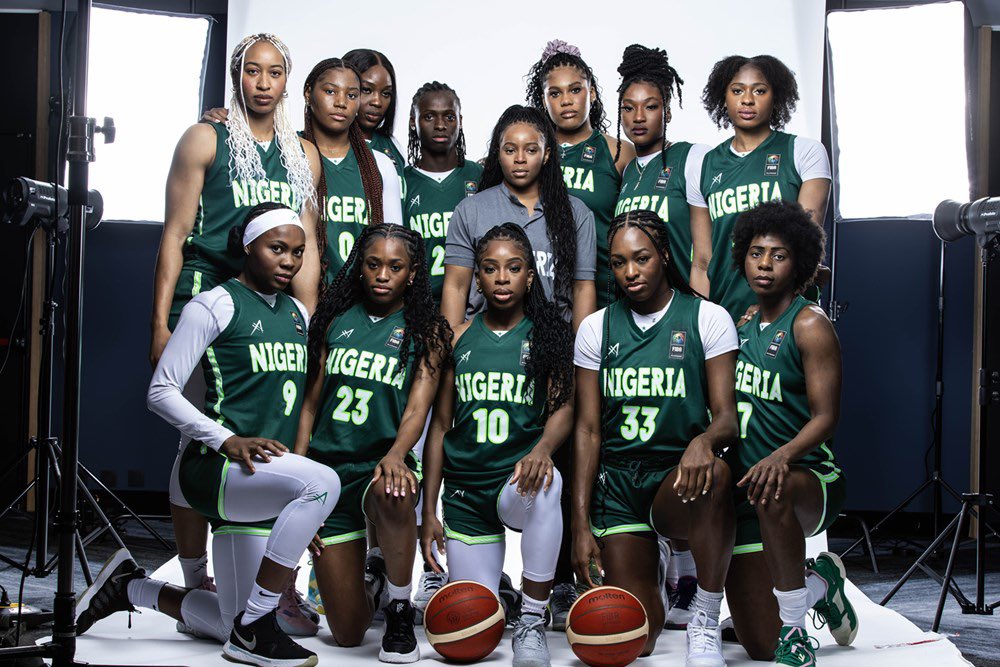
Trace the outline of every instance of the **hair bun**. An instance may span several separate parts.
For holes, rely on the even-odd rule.
[[[623,53],[622,61],[617,70],[622,77],[626,78],[652,66],[669,66],[667,52],[658,48],[650,48],[637,43],[627,46]]]
[[[542,62],[546,61],[553,56],[559,54],[568,54],[577,57],[581,57],[581,52],[579,48],[564,41],[559,39],[549,40],[543,51],[541,58]]]

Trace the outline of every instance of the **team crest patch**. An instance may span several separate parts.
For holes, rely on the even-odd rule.
[[[686,346],[686,331],[673,331],[671,334],[670,341],[669,358],[671,359],[680,360],[684,358]]]
[[[290,313],[297,333],[304,337],[305,335],[305,330],[302,323],[302,320],[299,314],[296,310],[291,310]]]
[[[768,357],[775,358],[782,343],[787,334],[787,332],[783,330],[779,330],[775,334],[765,353]]]
[[[584,147],[581,159],[583,162],[592,163],[595,161],[596,155],[596,148],[592,146],[588,145]]]
[[[388,338],[385,344],[386,346],[396,350],[400,349],[404,335],[405,329],[404,327],[395,327]]]
[[[774,176],[778,174],[780,163],[780,154],[768,154],[766,157],[764,171],[765,175]]]
[[[465,181],[464,185],[465,193],[465,197],[471,197],[478,192],[478,183],[475,181]]]
[[[525,368],[530,355],[530,340],[523,340],[521,344],[520,361],[520,365]]]
[[[653,187],[654,190],[665,190],[672,173],[672,167],[667,166],[662,170]]]

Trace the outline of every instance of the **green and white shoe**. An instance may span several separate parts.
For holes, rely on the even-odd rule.
[[[778,645],[775,651],[775,664],[802,667],[812,667],[816,665],[815,651],[820,647],[818,641],[808,635],[804,629],[796,626],[783,626],[781,630]]]
[[[827,594],[813,606],[820,623],[819,628],[825,621],[838,645],[847,646],[854,642],[858,629],[858,618],[852,605],[846,596],[845,587],[846,571],[840,558],[835,553],[823,552],[813,561],[806,562],[807,573],[814,573],[827,583]]]

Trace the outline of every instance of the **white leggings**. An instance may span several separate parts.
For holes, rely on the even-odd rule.
[[[546,582],[554,578],[559,553],[563,524],[560,500],[562,481],[559,471],[553,468],[554,479],[548,490],[534,497],[517,494],[516,485],[505,484],[497,505],[499,518],[506,526],[522,532],[521,545],[524,578],[534,582]],[[446,546],[449,581],[471,580],[482,584],[497,594],[505,555],[505,541],[470,545],[453,538],[447,540]]]
[[[244,534],[220,534],[213,537],[213,561],[217,593],[198,589],[190,591],[184,598],[181,605],[181,613],[184,623],[195,630],[225,643],[229,638],[234,618],[244,607],[254,584],[259,567],[267,549],[268,537],[264,535]]]

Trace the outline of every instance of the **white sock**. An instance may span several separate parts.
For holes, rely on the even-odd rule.
[[[809,608],[808,599],[808,589],[805,587],[789,591],[781,591],[774,589],[773,591],[779,605],[779,614],[782,621],[783,625],[804,628],[805,624],[806,613]]]
[[[693,556],[690,550],[686,551],[673,551],[671,561],[676,563],[678,579],[684,577],[690,577],[697,578],[697,570]]]
[[[412,583],[408,583],[404,586],[397,586],[387,579],[386,582],[386,590],[390,600],[409,600],[412,589]]]
[[[273,592],[262,588],[259,584],[255,582],[247,601],[244,614],[242,620],[242,625],[246,626],[266,615],[277,608],[280,598],[280,592]]]
[[[723,596],[723,592],[710,592],[704,590],[698,585],[694,599],[695,611],[702,611],[714,622],[718,624]]]
[[[183,574],[185,588],[200,588],[207,573],[207,567],[208,557],[207,552],[196,558],[189,558],[179,557],[179,560]]]
[[[371,547],[367,552],[366,558],[380,558],[384,560],[382,549],[379,547]]]
[[[128,582],[127,587],[127,594],[130,603],[137,607],[152,609],[158,611],[158,600],[159,594],[166,582],[151,579],[143,577],[134,579]]]
[[[549,601],[548,598],[544,600],[538,600],[531,597],[522,591],[522,614],[532,614],[541,617]]]
[[[828,589],[828,583],[820,576],[813,572],[809,572],[806,576],[805,583],[808,594],[807,604],[810,609],[826,596]]]

